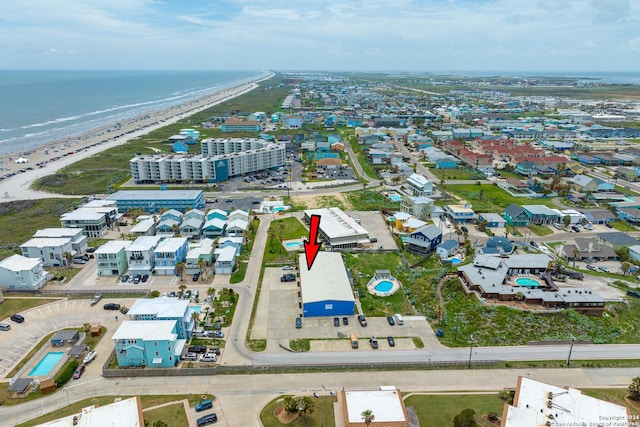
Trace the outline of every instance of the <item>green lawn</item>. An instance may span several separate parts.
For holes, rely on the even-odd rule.
[[[0,204],[0,233],[2,237],[0,245],[0,260],[15,253],[21,254],[19,246],[32,237],[36,230],[51,227],[60,227],[60,215],[73,209],[81,203],[82,199],[68,199],[53,198],[47,199],[6,202]]]
[[[35,307],[60,300],[53,298],[44,298],[16,297],[6,293],[4,301],[0,306],[0,319],[4,319],[15,313],[20,313]]]
[[[359,211],[368,211],[385,209],[392,210],[397,210],[401,207],[399,202],[394,202],[377,190],[365,190],[363,191],[359,190],[357,191],[345,192],[344,195],[349,201],[353,207],[354,210]]]
[[[467,184],[461,185],[447,184],[444,191],[449,192],[472,204],[473,210],[477,212],[495,212],[499,213],[511,203],[520,205],[525,204],[541,204],[550,207],[557,207],[553,204],[552,199],[544,198],[534,198],[536,199],[514,197],[497,186],[490,184]]]
[[[540,225],[530,224],[528,227],[535,235],[540,236],[545,236],[553,234],[553,232],[549,227]]]
[[[363,172],[371,179],[378,179],[377,169],[369,160],[366,156],[363,150],[364,146],[359,144],[355,135],[350,135],[347,140],[356,156],[358,162],[362,168]]]
[[[633,225],[627,222],[623,221],[615,221],[610,223],[615,230],[616,230],[624,232],[633,231],[638,231],[640,230]]]
[[[481,427],[490,426],[492,425],[480,417],[492,411],[501,417],[505,402],[498,397],[498,394],[478,394],[458,395],[453,394],[429,395],[412,395],[405,399],[405,407],[412,407],[415,411],[420,423],[420,427],[435,427],[452,426],[454,417],[465,409],[470,408],[475,411],[475,419]]]
[[[153,426],[155,422],[164,421],[167,426],[184,426],[189,425],[183,402],[176,402],[176,403],[150,410],[144,412],[144,418],[148,423],[149,426]]]
[[[478,171],[473,169],[459,167],[455,169],[440,169],[433,167],[429,170],[439,179],[437,180],[445,179],[445,181],[452,180],[486,180],[486,176]]]
[[[292,422],[285,425],[293,427],[323,427],[335,425],[333,406],[336,401],[336,397],[325,396],[321,396],[317,399],[314,399],[315,404],[314,411],[304,417],[299,417]],[[274,413],[277,408],[281,405],[282,399],[287,396],[282,396],[267,404],[260,413],[260,419],[264,427],[282,427],[283,425],[276,417]]]

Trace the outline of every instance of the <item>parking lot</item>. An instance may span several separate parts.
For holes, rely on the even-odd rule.
[[[382,214],[378,211],[348,211],[347,214],[353,218],[360,221],[362,225],[369,233],[370,238],[376,238],[378,241],[371,244],[371,249],[376,249],[380,247],[385,250],[397,250],[397,246],[392,234]]]

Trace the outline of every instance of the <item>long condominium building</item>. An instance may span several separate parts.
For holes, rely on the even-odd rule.
[[[273,143],[254,138],[222,138],[218,139],[206,139],[201,142],[202,155],[143,155],[134,157],[130,162],[131,174],[136,183],[179,182],[185,182],[190,181],[195,183],[216,182],[221,182],[233,177],[279,167],[285,165],[285,145],[280,143]]]

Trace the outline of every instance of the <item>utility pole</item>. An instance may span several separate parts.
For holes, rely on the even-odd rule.
[[[470,350],[468,364],[468,368],[471,368],[471,363],[472,355],[474,340],[473,335],[471,335],[470,340]]]
[[[569,352],[566,363],[566,366],[568,366],[570,365],[570,361],[573,347],[575,339],[575,338],[572,334],[571,336],[571,342]]]

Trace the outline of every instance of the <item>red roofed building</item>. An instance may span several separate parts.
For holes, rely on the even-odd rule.
[[[475,153],[466,148],[464,148],[459,152],[458,156],[462,161],[472,167],[478,167],[493,166],[493,161],[492,156],[488,154],[481,154]]]

